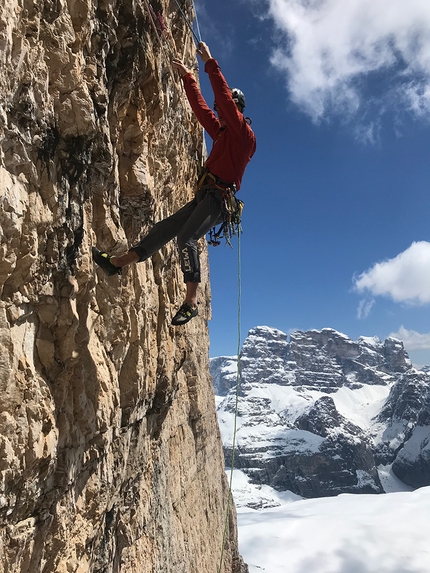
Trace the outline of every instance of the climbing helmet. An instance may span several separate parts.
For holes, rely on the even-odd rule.
[[[236,88],[228,88],[231,90],[232,94],[233,101],[235,102],[241,112],[242,112],[246,105],[246,102],[245,97],[243,93],[240,89]],[[216,101],[215,101],[213,106],[215,111],[219,111],[217,106]]]

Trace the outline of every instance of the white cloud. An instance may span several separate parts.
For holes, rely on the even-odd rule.
[[[360,300],[359,305],[357,309],[357,318],[360,319],[366,319],[368,316],[375,302],[376,301],[372,298],[373,299],[369,300],[364,299]]]
[[[407,351],[420,350],[430,350],[430,333],[426,334],[422,334],[417,332],[413,330],[407,330],[403,325],[399,328],[398,332],[392,333],[391,332],[389,336],[402,340]]]
[[[272,56],[272,63],[286,74],[288,89],[292,100],[318,121],[330,111],[349,116],[361,110],[365,100],[369,101],[369,90],[371,85],[373,97],[378,89],[379,107],[382,112],[388,101],[393,105],[398,105],[421,117],[430,115],[430,0],[267,0],[270,14],[283,39]],[[370,83],[376,78],[375,73],[379,73],[378,82]]]
[[[411,243],[410,247],[392,259],[377,263],[371,268],[353,279],[355,290],[360,293],[368,292],[373,296],[384,296],[392,298],[396,302],[404,302],[412,304],[421,305],[430,303],[430,243],[425,241]]]
[[[357,124],[355,127],[354,132],[357,140],[358,140],[364,144],[376,145],[380,140],[379,133],[380,135],[381,126],[379,122],[371,122],[367,125]]]
[[[405,85],[403,90],[405,102],[409,104],[410,110],[418,117],[425,118],[429,116],[430,112],[430,82],[412,82],[409,84]]]

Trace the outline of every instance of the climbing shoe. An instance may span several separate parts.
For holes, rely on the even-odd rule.
[[[96,247],[92,247],[92,254],[94,262],[109,276],[112,276],[118,274],[122,274],[122,267],[117,267],[110,262],[110,255],[97,249]]]
[[[188,303],[184,302],[172,320],[172,325],[181,325],[185,324],[194,317],[198,315],[198,308],[193,306]]]

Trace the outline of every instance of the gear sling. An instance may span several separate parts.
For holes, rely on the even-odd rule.
[[[222,222],[217,230],[216,225],[209,230],[209,236],[207,242],[213,246],[219,246],[221,242],[220,237],[224,238],[227,244],[231,247],[231,238],[237,234],[242,232],[241,223],[241,218],[244,205],[244,202],[236,197],[236,185],[224,182],[205,168],[198,182],[196,189],[196,193],[201,189],[205,188],[209,189],[213,188],[221,190],[221,206]]]

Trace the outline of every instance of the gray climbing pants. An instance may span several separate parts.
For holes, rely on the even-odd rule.
[[[168,242],[177,236],[181,267],[184,277],[184,282],[201,282],[199,256],[196,242],[207,233],[213,227],[223,222],[222,207],[222,189],[206,186],[198,190],[194,199],[169,217],[157,223],[139,243],[129,249],[138,253],[140,263],[149,258]]]

